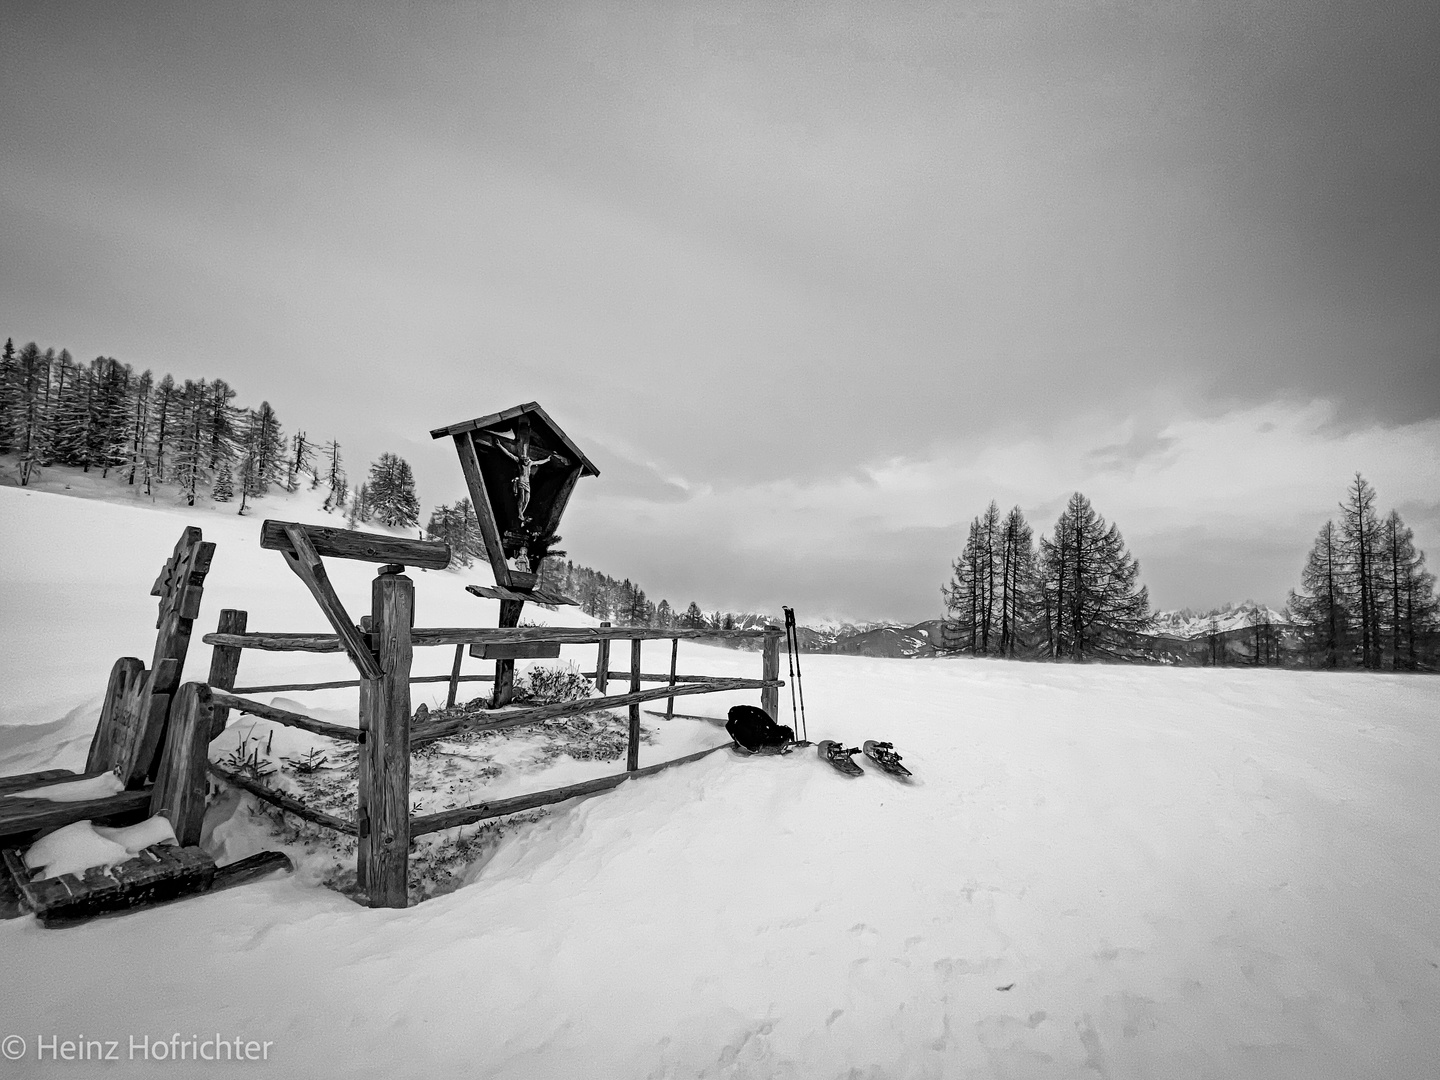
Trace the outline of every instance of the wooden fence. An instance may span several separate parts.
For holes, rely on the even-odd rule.
[[[356,553],[367,534],[343,533],[345,548],[330,545],[325,534],[339,531],[267,522],[261,545],[277,548],[311,589],[337,634],[248,633],[245,611],[223,610],[217,630],[202,639],[214,647],[208,684],[213,713],[211,736],[223,730],[230,709],[359,745],[357,819],[350,821],[325,813],[213,762],[207,766],[213,775],[307,821],[358,837],[357,877],[371,907],[406,907],[409,845],[414,837],[616,787],[628,779],[694,760],[730,744],[642,768],[639,763],[641,703],[675,697],[749,689],[761,690],[761,707],[774,716],[778,706],[780,629],[710,631],[613,627],[415,628],[413,581],[403,573],[405,565],[434,565],[442,544],[382,537],[370,553]],[[494,730],[621,706],[629,708],[626,772],[559,788],[417,816],[411,815],[409,765],[414,748],[467,731]],[[412,684],[448,681],[451,705],[461,681],[493,681],[494,675],[461,675],[463,650],[492,659],[508,651],[494,646],[598,645],[595,681],[603,696],[414,724],[409,690]],[[280,652],[346,652],[359,671],[356,680],[235,687],[241,652],[247,649]],[[682,639],[763,638],[761,679],[677,674],[678,640]],[[349,728],[256,701],[244,694],[351,687],[359,688],[359,727]],[[355,626],[327,585],[321,554],[386,562],[372,583],[371,613]],[[411,671],[415,648],[456,646],[451,675],[413,677]],[[667,639],[672,642],[670,672],[662,674],[641,671],[641,642]],[[630,641],[629,671],[609,671],[610,643]],[[611,680],[629,679],[626,693],[604,694]],[[297,553],[307,572],[296,569]]]

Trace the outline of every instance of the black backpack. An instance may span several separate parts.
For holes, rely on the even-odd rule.
[[[791,727],[777,724],[766,712],[756,706],[740,705],[729,709],[726,730],[740,747],[751,753],[757,753],[767,749],[780,749],[794,741],[794,733]]]

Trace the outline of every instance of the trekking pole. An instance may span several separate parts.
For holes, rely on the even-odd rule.
[[[798,732],[800,728],[799,719],[796,703],[794,644],[792,632],[793,622],[793,611],[788,607],[784,607],[787,656],[792,696],[792,720],[795,724]],[[800,738],[804,741],[803,733]]]
[[[808,742],[808,728],[806,723],[805,708],[803,693],[803,681],[801,673],[800,652],[798,640],[798,628],[796,624],[793,608],[786,608],[787,619],[795,645],[794,653],[795,671],[795,682],[799,694],[800,718],[803,736]]]

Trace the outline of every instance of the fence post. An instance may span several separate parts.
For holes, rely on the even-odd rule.
[[[610,648],[610,639],[604,639],[599,642],[598,649],[596,672],[596,690],[603,694],[607,689]],[[603,629],[611,626],[610,621],[602,621],[600,625]]]
[[[182,685],[174,698],[160,764],[150,803],[150,813],[167,816],[180,846],[194,846],[200,842],[206,802],[206,765],[211,728],[210,691],[207,686],[191,682]]]
[[[770,627],[766,630],[763,646],[762,680],[778,680],[779,672],[779,652],[780,628]],[[778,722],[779,691],[777,686],[767,686],[761,689],[761,709]]]
[[[509,703],[513,699],[514,659],[496,659],[494,686],[492,697],[492,707],[498,708]],[[513,628],[518,626],[524,601],[501,599],[498,625],[502,628]]]
[[[629,734],[627,758],[627,770],[633,772],[639,768],[638,760],[640,736],[640,703],[630,703],[629,708]],[[631,640],[631,670],[630,693],[638,693],[641,687],[641,657],[642,639],[637,637]]]
[[[669,686],[673,687],[676,683],[678,648],[679,638],[673,638],[672,643]],[[667,720],[673,718],[674,696],[668,698],[665,716]]]
[[[207,684],[212,687],[231,692],[236,684],[238,666],[243,650],[237,646],[212,646],[212,655]],[[246,611],[235,609],[221,609],[217,626],[217,633],[243,634],[246,630],[248,616]],[[229,712],[228,708],[216,706],[212,708],[210,739],[220,736],[227,724]]]
[[[411,635],[414,607],[413,582],[402,573],[404,566],[386,563],[372,583],[372,634],[382,674],[378,679],[361,679],[360,696],[361,755],[369,767],[360,769],[360,836],[358,876],[372,907],[403,907],[407,906],[409,830],[409,767]]]

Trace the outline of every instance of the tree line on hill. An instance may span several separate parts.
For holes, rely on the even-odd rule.
[[[33,341],[19,348],[8,338],[0,355],[0,454],[14,454],[18,481],[24,487],[51,466],[72,467],[137,486],[152,495],[156,484],[172,484],[192,507],[205,494],[218,503],[239,499],[239,514],[274,487],[293,493],[306,481],[312,490],[325,486],[323,509],[344,514],[350,526],[375,520],[392,527],[415,527],[419,510],[413,474],[405,460],[387,452],[370,466],[368,478],[351,493],[338,441],[317,442],[300,430],[287,439],[268,400],[251,409],[233,404],[237,393],[223,378],[175,381],[168,373],[157,381],[150,370],[137,373],[130,365],[102,355],[87,364],[76,362],[67,349],[41,348]]]
[[[1394,509],[1382,518],[1376,510],[1376,491],[1358,472],[1339,506],[1341,521],[1327,520],[1317,536],[1301,573],[1301,589],[1289,594],[1289,611],[1299,630],[1300,648],[1308,663],[1323,668],[1353,667],[1399,670],[1435,669],[1440,648],[1440,604],[1435,595],[1436,576],[1426,569],[1424,553],[1415,547],[1413,532]]]
[[[1049,536],[1041,536],[1038,546],[1019,506],[1002,517],[994,501],[973,520],[950,581],[941,588],[945,607],[939,651],[1027,659],[1169,659],[1214,664],[1227,663],[1227,641],[1242,631],[1221,632],[1213,618],[1204,642],[1205,653],[1195,658],[1161,647],[1137,564],[1115,524],[1108,524],[1081,492],[1071,496]],[[1440,665],[1440,601],[1412,531],[1394,509],[1382,519],[1375,509],[1375,492],[1358,472],[1343,503],[1338,527],[1332,519],[1321,529],[1302,572],[1301,590],[1290,592],[1283,629],[1273,624],[1267,608],[1243,629],[1244,641],[1231,642],[1250,663],[1434,671]]]
[[[1104,519],[1081,492],[1071,495],[1050,536],[1041,536],[1037,549],[1032,530],[1018,505],[1003,517],[994,501],[971,522],[964,550],[952,565],[953,577],[942,589],[946,612],[942,627],[941,651],[1012,657],[1084,660],[1093,656],[1124,658],[1150,620],[1148,590],[1138,583],[1139,564],[1129,552],[1117,527]]]

